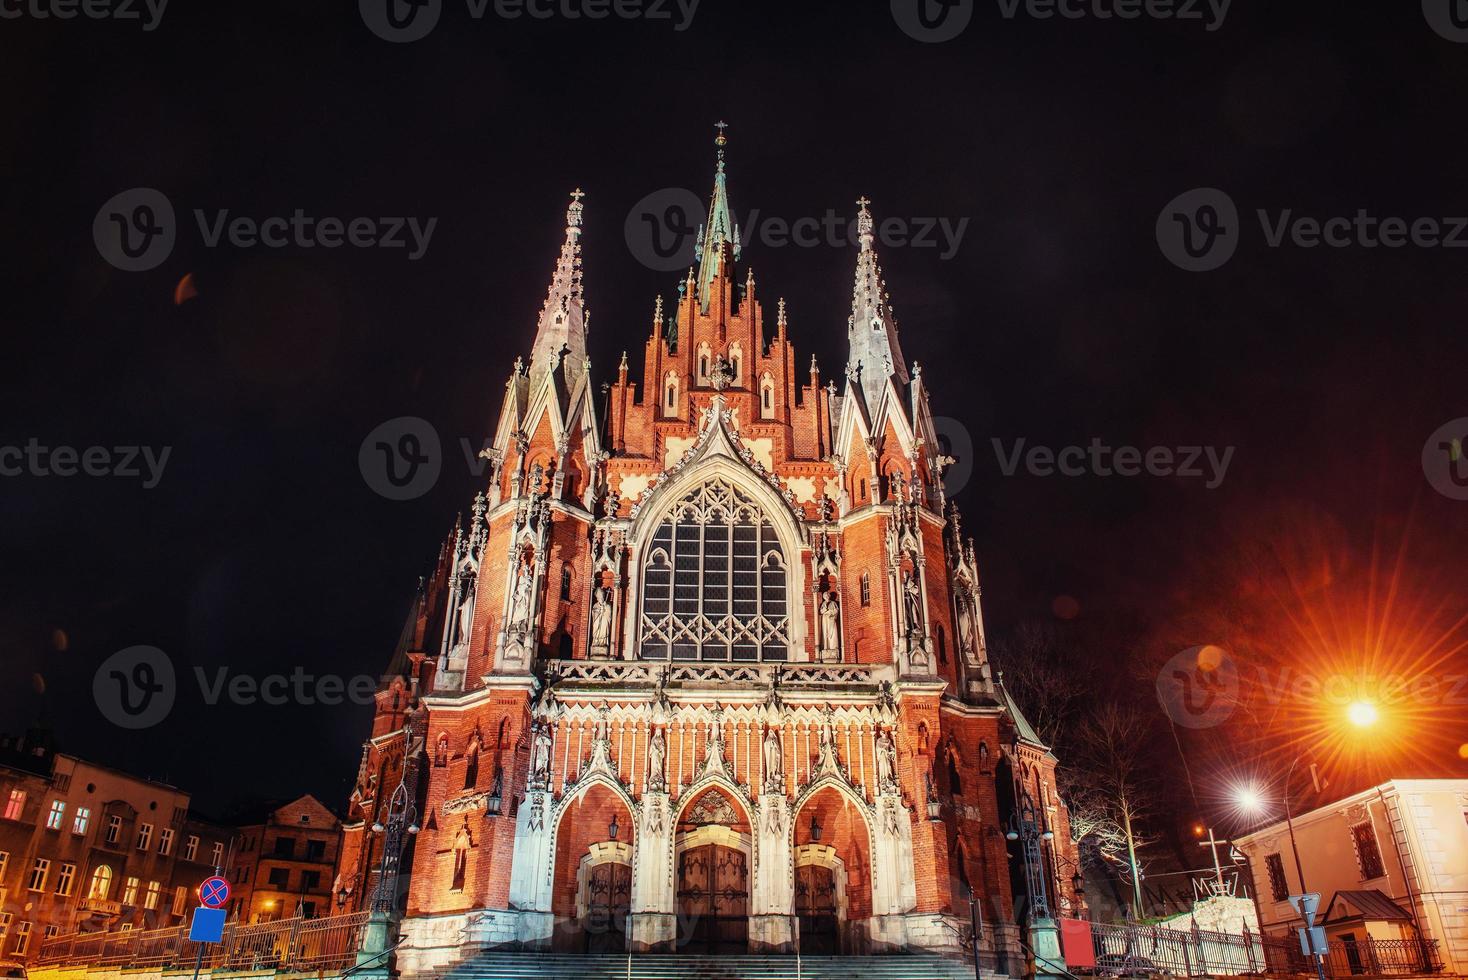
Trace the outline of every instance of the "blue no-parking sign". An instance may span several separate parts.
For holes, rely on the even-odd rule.
[[[230,883],[221,876],[214,876],[207,879],[200,885],[198,894],[202,905],[210,909],[222,909],[228,902],[231,891]]]

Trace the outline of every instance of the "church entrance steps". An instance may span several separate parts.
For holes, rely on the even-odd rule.
[[[671,954],[638,954],[629,959],[626,955],[592,955],[513,953],[482,953],[434,976],[446,980],[629,980],[797,980],[797,962],[795,956],[706,956]],[[924,955],[802,957],[799,964],[799,980],[974,980],[973,966],[969,961]],[[985,973],[985,980],[996,980],[994,973]]]

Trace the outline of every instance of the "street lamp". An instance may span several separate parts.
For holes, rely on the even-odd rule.
[[[616,814],[614,814],[609,825],[608,831],[610,839],[614,841],[617,839],[620,829]]]
[[[1365,700],[1360,700],[1351,703],[1347,708],[1346,715],[1351,724],[1358,728],[1368,728],[1374,725],[1379,719],[1379,713],[1375,704]]]

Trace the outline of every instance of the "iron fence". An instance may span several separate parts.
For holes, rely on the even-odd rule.
[[[1238,934],[1206,931],[1194,927],[1191,931],[1175,930],[1155,925],[1115,925],[1088,923],[1096,964],[1093,970],[1099,974],[1163,973],[1178,977],[1205,977],[1267,975],[1315,975],[1314,966],[1301,950],[1297,940],[1269,937],[1245,931]],[[1360,939],[1330,942],[1325,960],[1326,973],[1330,978],[1423,976],[1442,972],[1437,940],[1388,940]]]
[[[188,939],[188,926],[157,930],[74,934],[55,937],[43,942],[34,965],[151,968],[166,970],[190,969],[199,961],[200,945],[203,949],[202,969],[259,970],[302,972],[342,970],[354,963],[368,917],[366,911],[319,919],[291,919],[248,925],[233,923],[226,925],[220,944],[195,944]]]

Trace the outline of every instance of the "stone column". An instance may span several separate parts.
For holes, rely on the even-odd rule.
[[[531,788],[518,812],[516,827],[516,845],[511,875],[510,905],[520,911],[520,943],[527,948],[549,948],[554,928],[554,917],[552,907],[552,881],[554,870],[554,859],[551,825],[553,818],[549,791],[541,788]]]
[[[648,790],[642,797],[634,853],[630,920],[628,926],[629,947],[635,952],[673,949],[677,934],[676,898],[673,876],[672,816],[668,793],[664,790]]]
[[[871,872],[872,880],[873,911],[870,936],[874,953],[885,947],[904,947],[908,944],[906,915],[917,905],[911,823],[909,814],[897,792],[885,792],[877,797],[872,832],[874,843]]]
[[[794,950],[795,934],[793,871],[790,826],[791,817],[789,803],[783,794],[766,792],[760,796],[755,809],[755,866],[751,894],[749,933],[751,953],[790,952]]]

